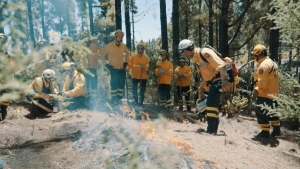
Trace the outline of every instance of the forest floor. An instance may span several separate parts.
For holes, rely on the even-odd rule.
[[[8,118],[0,122],[0,157],[4,162],[4,169],[31,168],[119,168],[159,168],[180,169],[184,168],[191,169],[230,168],[247,169],[272,169],[281,168],[300,169],[300,150],[296,138],[300,131],[292,131],[282,127],[283,137],[262,140],[258,141],[252,140],[254,134],[260,132],[255,117],[238,116],[233,118],[220,117],[219,131],[217,135],[209,135],[204,132],[208,124],[198,121],[192,123],[188,120],[178,121],[171,115],[175,113],[184,115],[188,112],[180,112],[176,110],[163,110],[151,105],[145,105],[143,111],[150,114],[150,120],[140,120],[129,118],[127,113],[123,115],[118,107],[114,107],[115,112],[110,110],[105,104],[99,104],[97,110],[87,110],[65,111],[41,118],[31,119],[27,118],[28,110],[22,106],[13,105],[8,108]]]

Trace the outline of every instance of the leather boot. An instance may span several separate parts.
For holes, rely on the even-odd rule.
[[[280,126],[276,126],[272,129],[274,130],[271,132],[271,137],[274,137],[283,135],[283,134],[280,129]]]
[[[191,111],[191,106],[187,106],[187,111]]]
[[[180,112],[181,111],[183,110],[183,106],[181,104],[179,107]]]
[[[206,133],[213,134],[215,133],[215,119],[217,118],[211,117],[207,117],[207,124],[208,124]]]
[[[269,131],[265,131],[263,130],[259,133],[254,135],[254,138],[259,139],[270,138],[270,135]]]

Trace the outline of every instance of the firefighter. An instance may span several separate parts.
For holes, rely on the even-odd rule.
[[[174,80],[176,81],[177,89],[177,94],[179,109],[181,112],[183,109],[183,97],[185,97],[185,99],[186,107],[187,111],[191,111],[191,105],[190,96],[190,92],[188,92],[190,89],[190,79],[192,76],[191,70],[190,67],[185,65],[186,61],[184,56],[180,56],[179,59],[179,66],[175,69],[174,76]]]
[[[259,126],[262,131],[258,134],[254,135],[254,138],[258,139],[267,138],[283,135],[280,129],[280,123],[278,115],[268,115],[268,111],[258,106],[262,104],[266,105],[272,108],[277,108],[277,103],[274,99],[274,96],[278,96],[279,92],[279,79],[278,68],[277,64],[270,59],[267,55],[267,49],[264,45],[258,44],[253,48],[252,54],[254,55],[257,62],[257,68],[254,74],[254,79],[255,83],[253,93],[252,100],[255,101],[255,106],[256,104],[255,110]],[[273,131],[269,134],[270,126],[270,122],[273,127]]]
[[[2,33],[0,33],[0,47],[1,47],[0,51],[0,55],[2,56],[6,56],[7,58],[7,65],[12,66],[12,67],[15,66],[15,62],[11,59],[6,50],[6,46],[5,45],[7,41],[7,37]],[[7,114],[7,107],[8,107],[10,102],[8,101],[4,101],[0,102],[0,107],[1,111],[0,112],[1,114],[0,121],[2,121],[6,118]],[[0,96],[4,95],[5,93],[9,93],[11,89],[5,88],[1,90],[0,91]],[[1,85],[3,85],[5,80],[1,79],[0,82]],[[2,68],[2,64],[0,67],[0,72]],[[6,62],[2,63],[5,64],[5,63]]]
[[[67,97],[66,101],[70,103],[66,108],[70,110],[73,110],[79,108],[83,108],[87,102],[88,100],[88,93],[86,87],[86,81],[84,75],[78,72],[75,68],[75,63],[71,62],[72,63],[66,62],[61,65],[62,70],[66,75],[66,79],[64,83],[62,91],[59,92],[60,95]]]
[[[142,43],[141,43],[137,45],[137,54],[132,55],[128,63],[126,71],[127,70],[128,72],[131,68],[132,72],[132,76],[131,74],[132,82],[132,91],[134,99],[134,103],[143,106],[144,99],[144,95],[146,90],[147,74],[147,73],[149,69],[149,64],[148,59],[144,54],[144,50],[146,50],[146,45]],[[138,83],[140,83],[140,94],[139,92],[140,97],[140,101],[138,103],[138,96],[137,92],[138,88]]]
[[[159,61],[156,65],[155,74],[158,78],[158,84],[159,84],[158,88],[159,98],[161,106],[166,107],[169,109],[170,109],[172,105],[171,102],[171,98],[170,94],[172,77],[173,73],[173,64],[169,61],[167,60],[168,52],[165,50],[160,50],[159,53],[161,57],[161,61]]]
[[[209,91],[208,93],[206,105],[207,121],[208,124],[206,132],[210,134],[217,134],[218,127],[219,123],[219,112],[220,98],[222,91],[230,91],[230,85],[226,67],[226,64],[212,49],[204,47],[205,48],[197,48],[191,40],[185,39],[181,41],[178,46],[179,53],[184,55],[189,59],[193,57],[197,70],[202,76],[202,80],[198,89],[199,99],[202,100],[205,96],[204,94],[206,85],[210,85]]]
[[[125,70],[129,61],[130,57],[130,55],[129,51],[126,46],[122,41],[123,36],[124,38],[124,33],[120,30],[116,30],[114,33],[115,39],[114,41],[110,43],[106,46],[104,54],[101,57],[101,61],[104,66],[110,71],[111,78],[110,82],[111,90],[111,100],[112,104],[119,104],[125,92],[124,91],[125,82],[126,76],[126,72]],[[106,57],[107,55],[108,61],[107,63]],[[124,59],[124,54],[125,56],[125,62]]]
[[[55,88],[54,86],[54,82],[56,78],[55,72],[51,69],[47,69],[43,71],[42,76],[38,77],[36,77],[30,85],[30,87],[35,92],[26,96],[29,101],[32,101],[32,106],[30,112],[32,116],[45,115],[49,113],[48,111],[38,106],[33,102],[36,101],[40,104],[53,111],[53,105],[50,103],[52,102],[54,98],[49,94],[57,94],[58,92]]]
[[[90,49],[91,53],[87,54],[86,59],[87,57],[87,64],[84,65],[84,67],[92,74],[88,74],[85,76],[86,78],[87,89],[89,93],[94,93],[97,91],[98,81],[98,76],[97,72],[99,60],[99,56],[102,51],[103,54],[103,47],[102,49],[97,41],[98,40],[87,40],[86,45],[89,49]],[[83,33],[83,37],[88,37],[88,31],[84,31]]]
[[[45,49],[46,45],[46,41],[43,39],[41,39],[37,41],[37,45],[34,52],[33,56],[34,61],[37,61],[35,69],[36,71],[36,77],[38,77],[42,76],[42,72],[47,69],[52,69],[54,62],[55,62],[51,55],[51,53],[47,51],[41,51]],[[45,55],[40,55],[43,54],[44,54],[45,52]]]

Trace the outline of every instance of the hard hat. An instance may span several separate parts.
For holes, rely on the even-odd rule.
[[[71,69],[70,68],[75,66],[75,63],[71,62],[72,63],[68,62],[64,62],[61,66],[62,69],[66,71],[67,70]]]
[[[193,41],[186,39],[185,39],[181,41],[180,42],[178,46],[178,49],[180,53],[181,53],[189,47],[193,45],[194,45]]]
[[[160,50],[159,53],[159,55],[165,55],[163,54],[168,55],[168,52],[165,50]]]
[[[225,56],[224,61],[234,62],[233,61],[231,58],[227,57],[226,58]]]
[[[180,56],[179,58],[179,62],[182,61],[186,61],[184,56]]]
[[[147,46],[146,48],[146,44],[142,43],[140,43],[137,45],[137,49],[141,49],[146,50]]]
[[[51,69],[47,69],[43,71],[42,76],[43,78],[47,80],[54,81],[56,77],[55,72]]]
[[[119,29],[114,32],[114,36],[122,35],[123,38],[124,34],[122,31],[122,30]]]
[[[256,56],[258,56],[264,51],[268,49],[263,45],[259,44],[258,44],[256,45],[254,46],[256,47],[254,47],[252,52],[250,52]]]

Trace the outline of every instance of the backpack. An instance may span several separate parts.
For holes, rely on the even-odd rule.
[[[234,62],[230,62],[230,67],[232,68],[227,68],[227,72],[229,79],[228,81],[231,83],[234,82],[234,76],[238,75],[238,71],[236,67]],[[217,55],[218,56],[221,58],[222,58],[222,55],[218,52],[212,47],[211,46],[206,44],[206,43],[205,41],[204,48],[208,48],[213,50]],[[205,62],[208,63],[208,62],[204,57],[202,54],[202,49],[203,49],[202,47],[200,51],[200,55],[201,59]],[[222,59],[223,61],[225,60],[223,59]],[[225,62],[226,64],[226,61]]]

